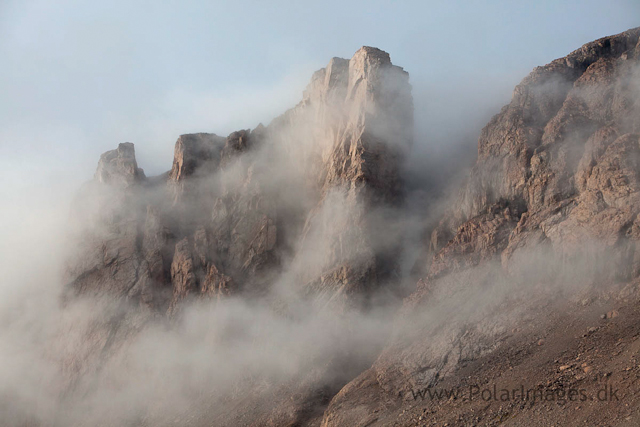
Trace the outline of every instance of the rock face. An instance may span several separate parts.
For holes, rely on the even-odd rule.
[[[116,150],[108,151],[101,156],[94,178],[99,183],[111,185],[129,186],[136,182],[145,178],[143,170],[138,168],[135,156],[134,144],[128,143],[121,143]]]
[[[136,310],[158,317],[178,318],[189,300],[222,299],[232,296],[263,297],[265,305],[273,305],[286,312],[289,296],[319,310],[325,309],[341,313],[349,307],[364,307],[376,292],[394,276],[397,262],[397,233],[385,235],[382,218],[403,203],[400,166],[412,143],[413,107],[407,72],[391,64],[388,54],[378,49],[363,46],[350,60],[333,58],[327,67],[315,73],[299,104],[266,126],[234,132],[225,138],[205,133],[181,135],[176,142],[172,169],[161,176],[146,178],[136,163],[133,145],[128,143],[102,155],[94,181],[88,184],[76,200],[78,253],[68,265],[68,293],[87,297],[96,296],[125,301]],[[328,397],[367,365],[346,368],[345,354],[337,353],[310,372],[271,392],[262,412],[253,415],[254,425],[299,423],[323,415],[319,410]],[[126,317],[108,320],[102,328],[92,328],[93,336],[110,336],[113,323],[130,324]],[[221,422],[233,425],[242,414],[236,411],[221,415]]]
[[[289,130],[284,132],[286,140],[293,144],[297,135],[312,123],[313,143],[303,148],[302,158],[318,159],[311,171],[312,179],[308,191],[315,191],[319,199],[306,218],[293,267],[311,292],[324,294],[327,299],[350,295],[360,295],[376,288],[386,279],[394,268],[392,256],[393,246],[386,247],[374,238],[380,235],[383,224],[371,213],[382,207],[399,206],[403,196],[400,175],[401,158],[411,146],[413,125],[411,96],[407,73],[391,64],[388,54],[375,48],[362,47],[350,61],[337,58],[332,59],[328,66],[314,75],[301,103],[278,120],[276,126],[285,127],[289,124]],[[313,263],[308,262],[310,257],[316,258]]]
[[[507,327],[517,325],[517,317],[500,303],[519,294],[530,300],[540,283],[552,283],[563,292],[572,292],[574,281],[583,290],[590,286],[631,282],[640,275],[639,217],[640,101],[640,29],[634,29],[589,43],[569,55],[537,68],[516,87],[511,102],[483,128],[478,145],[478,159],[458,199],[432,234],[430,244],[432,256],[426,277],[419,282],[418,289],[405,303],[394,338],[371,368],[349,384],[333,399],[324,417],[323,426],[373,425],[378,418],[377,413],[398,403],[411,389],[434,386],[465,363],[491,352],[507,334]]]
[[[510,260],[530,242],[547,242],[559,256],[575,252],[584,240],[602,241],[608,248],[631,244],[624,238],[633,236],[633,224],[637,215],[636,189],[638,180],[635,170],[640,111],[639,96],[638,38],[640,31],[636,29],[587,44],[580,49],[543,67],[538,67],[515,89],[512,102],[485,127],[479,140],[478,161],[454,211],[456,220],[443,224],[437,232],[451,236],[465,232],[457,228],[467,219],[483,215],[501,205],[512,218],[511,231],[485,248],[501,245],[503,267],[508,268]],[[638,274],[633,263],[628,265],[630,271],[618,273],[631,278]],[[447,245],[460,247],[455,240]]]
[[[235,132],[225,138],[210,134],[183,135],[177,140],[172,170],[159,177],[147,178],[136,163],[132,143],[102,155],[94,181],[89,183],[77,200],[79,254],[69,266],[69,291],[86,296],[107,295],[128,301],[141,312],[176,319],[188,300],[223,299],[234,295],[257,299],[289,316],[286,297],[272,291],[285,288],[307,307],[331,310],[337,316],[352,307],[367,307],[377,291],[395,287],[399,248],[398,229],[388,230],[404,199],[400,167],[412,141],[412,102],[407,72],[391,64],[388,53],[364,46],[350,60],[335,58],[313,75],[300,103],[265,127]],[[478,159],[460,193],[430,235],[426,273],[399,312],[392,335],[376,360],[352,361],[339,351],[284,385],[236,399],[235,411],[215,414],[218,425],[293,425],[352,426],[388,425],[381,414],[401,407],[411,389],[435,386],[467,363],[492,354],[525,317],[535,314],[533,302],[594,291],[596,285],[628,286],[640,276],[640,28],[588,43],[567,56],[537,68],[516,87],[511,102],[484,127],[478,143]]]
[[[133,143],[123,143],[116,149],[103,154],[100,159],[94,180],[82,189],[74,210],[75,221],[80,224],[101,224],[97,227],[89,226],[81,230],[81,245],[69,268],[69,276],[73,279],[72,286],[77,291],[94,293],[113,292],[126,295],[141,281],[141,267],[143,259],[140,255],[139,234],[141,212],[132,202],[136,197],[139,187],[146,179],[143,172],[137,167]]]
[[[114,215],[95,219],[111,230],[102,238],[90,237],[82,244],[91,253],[99,252],[87,270],[83,257],[70,268],[72,286],[82,292],[108,289],[129,299],[136,299],[158,310],[174,311],[179,302],[190,295],[225,295],[243,290],[264,292],[282,265],[283,257],[293,258],[290,279],[299,283],[304,293],[325,294],[329,300],[340,295],[361,295],[367,288],[373,289],[391,272],[392,259],[371,237],[376,226],[370,211],[388,206],[397,206],[403,198],[399,170],[402,157],[412,142],[412,103],[407,73],[392,64],[388,54],[375,48],[362,47],[350,61],[334,57],[326,68],[315,73],[301,103],[265,128],[235,132],[225,139],[212,134],[181,135],[176,144],[172,169],[162,177],[146,179],[136,163],[133,145],[129,143],[102,155],[92,188],[100,185],[102,192],[116,193],[114,197],[104,196],[99,202],[101,211],[109,205]],[[154,299],[155,289],[164,292],[173,289],[169,303],[164,296]],[[302,200],[290,200],[292,192]],[[79,210],[85,202],[79,197]],[[116,205],[112,198],[122,199]]]

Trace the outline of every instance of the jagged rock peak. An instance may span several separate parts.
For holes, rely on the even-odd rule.
[[[363,46],[354,54],[353,59],[365,59],[371,63],[376,63],[380,65],[386,64],[391,65],[390,55],[386,52],[382,50],[375,47]]]
[[[403,192],[399,169],[405,147],[410,146],[413,121],[411,87],[408,82],[408,73],[392,64],[388,53],[372,47],[363,47],[350,59],[332,58],[326,68],[315,73],[302,102],[266,126],[236,131],[225,138],[213,134],[199,133],[182,135],[176,140],[172,169],[167,173],[147,181],[139,193],[123,192],[118,204],[109,202],[115,213],[105,221],[129,221],[137,231],[112,239],[115,248],[126,248],[138,258],[118,283],[107,278],[96,287],[97,278],[86,279],[79,289],[112,289],[123,296],[122,289],[134,289],[136,297],[148,302],[156,291],[163,293],[156,307],[166,307],[164,291],[173,292],[172,313],[180,301],[197,289],[222,289],[238,291],[231,283],[242,284],[242,289],[269,289],[272,272],[280,268],[280,254],[298,248],[304,252],[298,259],[303,260],[309,251],[319,260],[315,268],[292,269],[296,281],[312,286],[328,294],[339,288],[346,295],[368,292],[383,282],[390,269],[383,266],[375,256],[375,250],[367,239],[373,225],[366,211],[401,202]],[[137,172],[132,144],[122,144],[118,150],[104,154],[97,176],[107,182],[115,170]],[[343,223],[325,225],[322,213],[338,205],[345,213]],[[319,233],[327,243],[320,257],[312,243]],[[283,191],[304,195],[304,201],[292,203]],[[95,275],[105,274],[111,267],[101,266]],[[124,272],[123,262],[112,264]],[[125,239],[135,235],[133,243]],[[346,198],[333,195],[348,193]]]
[[[194,173],[197,168],[204,163],[213,160],[215,164],[211,166],[216,167],[220,156],[220,152],[225,143],[225,138],[214,134],[204,133],[196,133],[194,134],[185,134],[180,136],[175,144],[173,165],[169,175],[170,180],[179,181]]]
[[[389,73],[396,74],[393,79],[408,84],[408,73],[401,68],[392,64],[388,53],[374,47],[362,46],[353,56],[350,60],[336,57],[332,58],[326,68],[321,69],[314,73],[310,83],[304,93],[303,102],[324,101],[344,101],[345,97],[353,98],[356,90],[364,82],[378,86],[385,83],[384,79]]]
[[[103,184],[122,185],[127,186],[144,178],[144,171],[137,166],[134,144],[129,142],[119,144],[117,149],[105,152],[101,155],[95,175],[95,180]]]
[[[379,76],[381,70],[385,70],[393,66],[392,65],[389,54],[379,49],[365,46],[359,49],[354,55],[349,62],[349,87],[352,88],[358,84],[361,79],[371,80],[375,81]],[[401,70],[400,66],[394,68]]]

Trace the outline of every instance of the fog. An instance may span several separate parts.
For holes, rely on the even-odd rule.
[[[490,43],[481,46],[470,31],[452,41],[454,47],[470,46],[472,62],[462,53],[442,58],[435,47],[423,45],[424,33],[376,34],[365,31],[341,43],[333,34],[325,44],[312,37],[299,44],[279,33],[277,19],[266,28],[273,48],[257,53],[248,42],[262,37],[257,29],[224,47],[219,39],[207,60],[201,60],[211,36],[193,4],[191,15],[177,17],[181,30],[192,24],[195,32],[170,43],[173,33],[159,29],[172,26],[172,8],[151,12],[153,19],[134,32],[132,22],[145,15],[145,7],[135,6],[123,11],[125,18],[114,18],[114,11],[66,2],[59,8],[51,1],[9,2],[0,7],[3,39],[0,51],[17,65],[1,72],[3,93],[0,145],[0,236],[0,411],[7,426],[184,425],[231,421],[227,405],[236,398],[237,414],[288,400],[287,391],[320,390],[330,396],[374,362],[399,326],[398,311],[404,297],[415,289],[430,230],[438,224],[476,159],[479,130],[510,98],[513,87],[534,67],[565,54],[589,40],[626,29],[638,5],[619,1],[619,12],[593,27],[573,35],[573,28],[549,25],[549,34],[536,36],[507,26],[482,40],[507,40],[501,53]],[[268,141],[211,176],[195,179],[178,204],[169,206],[171,189],[155,188],[126,200],[101,193],[82,217],[76,214],[78,191],[91,179],[101,153],[129,140],[135,143],[138,164],[150,177],[170,170],[176,137],[189,132],[214,132],[219,135],[268,123],[298,102],[312,72],[337,54],[348,58],[361,45],[379,43],[410,75],[414,105],[413,145],[400,166],[408,190],[402,205],[383,205],[373,209],[344,188],[333,188],[318,204],[320,189],[307,181],[309,158],[321,151],[336,123],[306,117],[296,129],[270,135]],[[284,215],[292,224],[279,267],[258,273],[251,280],[269,280],[269,292],[180,301],[180,312],[172,317],[139,306],[126,299],[86,295],[69,298],[64,268],[87,248],[78,244],[78,232],[104,237],[113,231],[102,222],[109,208],[142,212],[150,203],[175,220],[182,231],[197,223],[202,208],[208,217],[216,200],[245,186],[249,172],[261,178],[250,182],[256,193],[267,194],[262,213]],[[487,320],[507,300],[528,298],[542,289],[553,297],[574,298],[617,261],[602,256],[601,242],[593,242],[583,254],[561,263],[548,252],[518,253],[507,274],[498,264],[452,276],[418,317],[401,318],[405,325],[418,325],[415,334],[435,336],[424,357],[437,359],[453,334],[476,322],[489,338],[499,333],[518,314],[508,310]],[[312,300],[299,288],[333,266],[348,263],[357,267],[394,252],[397,265],[370,294],[367,304],[332,306],[331,294]],[[216,23],[228,33],[259,26],[254,15],[244,24],[244,10],[229,10],[230,17]],[[553,278],[532,289],[529,285],[542,264]],[[448,19],[445,29],[456,30],[471,19],[465,14],[464,20]],[[437,17],[461,12],[462,5],[443,10],[432,4]],[[386,5],[378,4],[379,12],[360,26],[383,20]],[[442,313],[457,312],[457,316],[443,324]],[[563,22],[569,14],[565,7],[555,19]],[[377,131],[383,134],[394,127],[387,122]],[[416,31],[424,26],[418,19],[409,26]],[[545,49],[551,37],[563,42]],[[67,35],[56,19],[70,25]],[[426,35],[436,41],[439,27]],[[155,48],[154,31],[163,35]],[[345,112],[331,111],[340,122]],[[315,213],[306,224],[303,219],[313,209]],[[428,372],[420,385],[431,382]]]

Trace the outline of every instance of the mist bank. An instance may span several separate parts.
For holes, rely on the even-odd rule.
[[[1,395],[0,407],[9,425],[320,425],[385,424],[381,414],[402,409],[409,389],[429,387],[456,373],[460,365],[494,352],[517,325],[527,333],[534,331],[536,310],[552,305],[556,310],[605,294],[616,298],[637,294],[638,151],[639,149],[638,29],[597,41],[532,72],[515,90],[511,102],[481,131],[476,163],[447,154],[433,171],[421,171],[415,155],[422,133],[416,131],[409,75],[378,48],[363,47],[350,59],[335,58],[313,75],[300,103],[267,125],[235,132],[226,137],[203,133],[182,135],[176,142],[171,170],[151,177],[139,166],[134,145],[126,142],[101,156],[93,181],[86,183],[68,206],[56,203],[19,220],[35,226],[6,247],[31,249],[32,258],[4,257],[10,281],[21,285],[3,287]]]

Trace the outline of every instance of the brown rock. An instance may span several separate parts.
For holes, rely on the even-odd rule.
[[[103,154],[100,158],[94,179],[98,182],[104,184],[127,186],[137,182],[145,178],[143,170],[137,167],[134,144],[127,142],[119,144],[116,150],[109,151]]]
[[[299,104],[266,126],[234,132],[226,138],[204,133],[181,135],[176,142],[172,169],[165,174],[145,179],[135,160],[133,144],[127,143],[101,157],[94,181],[87,186],[87,194],[78,198],[79,210],[91,210],[87,223],[104,233],[79,232],[80,254],[72,260],[69,270],[70,288],[83,295],[104,294],[133,303],[143,313],[165,313],[178,318],[186,301],[197,298],[223,298],[231,294],[267,295],[276,279],[285,280],[309,305],[338,311],[350,305],[366,305],[367,299],[381,286],[391,283],[398,262],[398,232],[385,233],[385,211],[400,206],[404,195],[400,167],[413,138],[413,107],[408,75],[402,68],[392,65],[388,54],[373,47],[363,47],[349,60],[333,58],[326,68],[315,73]],[[319,416],[327,393],[333,393],[372,361],[351,361],[348,354],[338,353],[321,363],[314,372],[303,372],[292,384],[255,398],[270,399],[261,413],[253,417],[255,425],[292,425]],[[219,416],[232,418],[220,424],[234,425],[243,414],[231,412]],[[94,212],[93,193],[100,192],[99,208]]]
[[[454,372],[460,359],[469,360],[491,351],[500,333],[492,309],[481,315],[483,304],[469,302],[471,317],[459,326],[435,321],[432,317],[420,327],[420,335],[409,332],[419,314],[447,307],[447,301],[459,301],[451,310],[460,313],[461,301],[485,301],[482,290],[503,279],[513,284],[523,281],[529,287],[542,283],[562,282],[564,286],[585,286],[635,278],[640,274],[640,250],[636,223],[640,212],[638,164],[640,157],[640,110],[636,100],[640,89],[637,85],[639,28],[589,43],[568,55],[536,69],[516,87],[511,102],[483,128],[478,145],[478,159],[459,197],[432,235],[431,246],[435,253],[428,277],[420,281],[418,291],[406,300],[403,315],[408,324],[397,321],[397,334],[371,368],[359,378],[369,378],[368,384],[357,378],[332,400],[324,418],[323,427],[352,424],[363,413],[370,413],[388,392],[408,383],[426,387]],[[503,269],[490,268],[498,260]],[[578,265],[584,274],[578,275],[573,265]],[[483,332],[470,333],[469,329]]]

